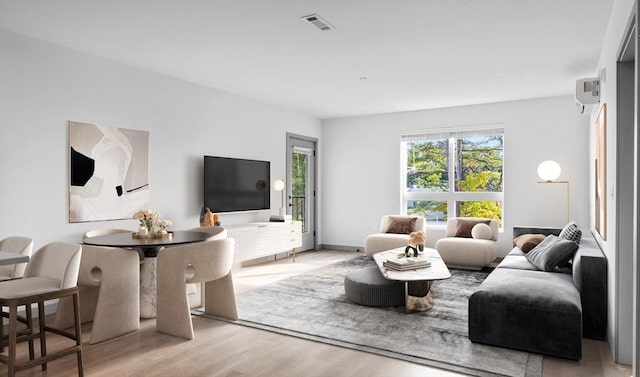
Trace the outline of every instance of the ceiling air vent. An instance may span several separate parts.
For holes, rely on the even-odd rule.
[[[320,17],[320,16],[316,14],[312,14],[307,16],[301,17],[305,20],[319,29],[323,31],[329,31],[335,28],[325,20]]]

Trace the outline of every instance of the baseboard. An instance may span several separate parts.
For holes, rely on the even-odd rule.
[[[322,245],[318,245],[318,249],[326,249],[342,251],[348,251],[363,252],[365,247],[361,246],[354,246],[338,245],[324,244],[320,244]]]

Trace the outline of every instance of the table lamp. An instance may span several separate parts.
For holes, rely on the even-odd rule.
[[[566,209],[567,222],[571,221],[570,220],[570,187],[569,181],[557,181],[556,179],[560,176],[561,172],[561,168],[559,164],[555,161],[551,160],[546,160],[539,164],[537,171],[539,176],[542,181],[537,182],[545,184],[547,183],[554,184],[566,184],[566,189],[567,211]]]
[[[278,192],[282,192],[282,199],[281,206],[279,209],[279,215],[273,215],[270,217],[270,221],[275,222],[284,222],[291,219],[291,215],[286,215],[285,198],[285,182],[280,179],[275,179],[272,184],[274,191]]]

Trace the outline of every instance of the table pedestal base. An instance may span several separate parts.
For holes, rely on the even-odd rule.
[[[156,318],[156,289],[157,257],[146,257],[143,264],[141,265],[140,278],[140,318]]]
[[[405,284],[405,313],[425,312],[431,310],[433,307],[433,297],[431,291],[432,281],[407,281]]]

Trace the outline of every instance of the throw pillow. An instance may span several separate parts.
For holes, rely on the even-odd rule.
[[[490,222],[490,220],[476,220],[458,219],[457,222],[455,237],[472,238],[471,232],[474,226],[481,223],[488,225]]]
[[[514,244],[525,253],[529,252],[531,250],[535,247],[547,237],[542,234],[524,234],[519,236],[514,239]]]
[[[559,237],[573,241],[574,241],[579,244],[581,240],[582,232],[578,228],[577,223],[576,225],[575,221],[571,221],[563,228],[559,235]]]
[[[474,226],[471,231],[472,238],[477,239],[488,240],[492,239],[493,232],[490,226],[484,223],[479,223]]]
[[[526,259],[539,269],[545,271],[553,271],[556,266],[566,264],[574,255],[578,248],[578,244],[574,241],[571,241],[554,235],[549,235],[544,240],[525,255]]]
[[[409,234],[415,230],[415,224],[417,220],[417,217],[405,217],[389,216],[389,222],[387,228],[385,232],[388,233],[405,234]]]

